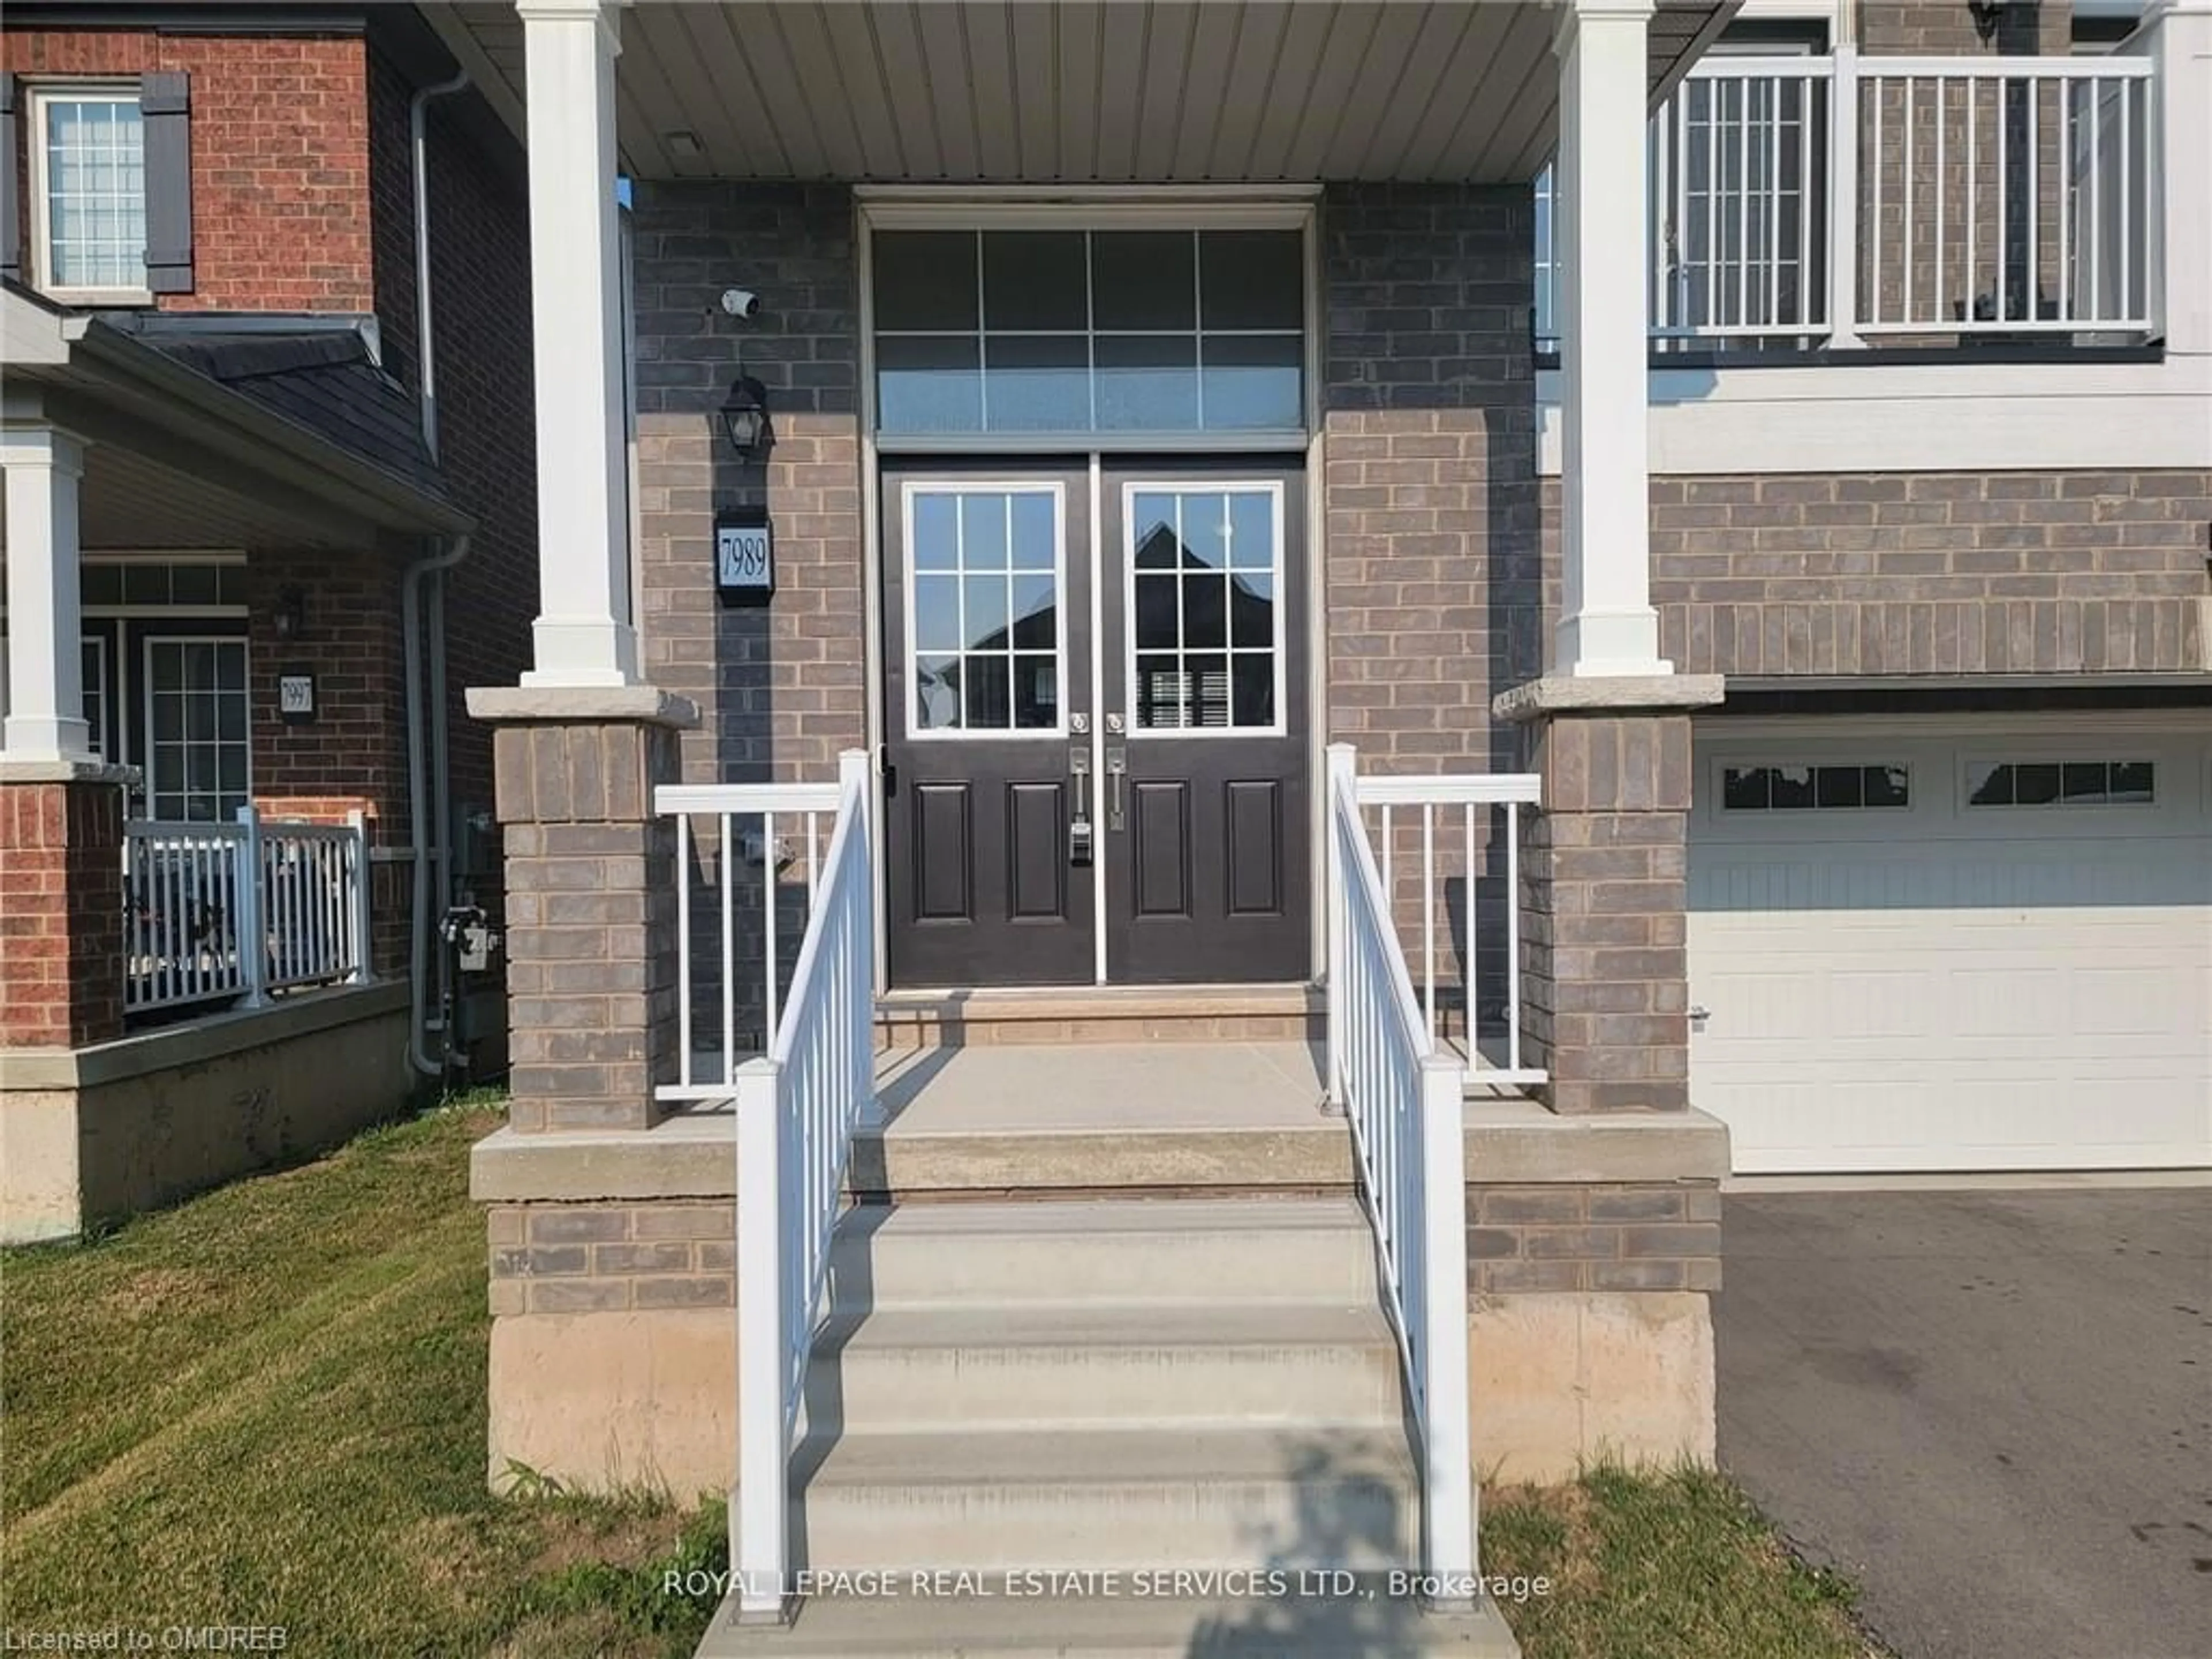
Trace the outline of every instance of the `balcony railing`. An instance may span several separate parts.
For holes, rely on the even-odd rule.
[[[2079,344],[2132,343],[2158,334],[2153,63],[2145,57],[1954,58],[1863,58],[1847,47],[1829,57],[1717,58],[1697,65],[1650,125],[1647,233],[1651,331],[1656,352],[2055,338]],[[1537,183],[1536,326],[1539,349],[1555,349],[1559,262],[1550,171]]]
[[[132,821],[125,826],[124,884],[126,907],[125,1005],[127,1013],[224,1003],[258,1006],[272,993],[369,977],[368,857],[364,819],[357,811],[347,824],[264,823],[249,805],[232,823]]]

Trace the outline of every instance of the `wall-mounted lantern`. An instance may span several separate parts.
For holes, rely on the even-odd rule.
[[[280,589],[271,617],[273,630],[279,641],[294,642],[304,636],[306,631],[305,592],[300,586],[289,585]]]
[[[741,459],[750,460],[760,458],[773,436],[766,388],[760,380],[749,375],[740,375],[733,383],[720,412],[724,428],[732,449]]]

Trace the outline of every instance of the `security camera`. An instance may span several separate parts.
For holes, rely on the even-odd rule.
[[[760,309],[760,297],[754,291],[736,288],[725,289],[720,297],[721,308],[727,313],[738,319],[749,319],[757,315]]]

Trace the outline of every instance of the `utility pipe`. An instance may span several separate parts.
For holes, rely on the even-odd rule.
[[[446,1056],[429,1054],[425,1041],[430,975],[434,879],[449,887],[451,810],[445,653],[443,574],[467,556],[471,538],[463,533],[408,567],[402,581],[402,603],[410,836],[414,854],[411,886],[410,1062],[419,1073],[444,1077]],[[416,276],[418,418],[425,449],[434,465],[441,459],[436,398],[426,125],[427,104],[434,98],[459,92],[470,84],[465,72],[415,92],[410,107]],[[431,690],[426,709],[423,683],[422,586],[429,580]],[[425,727],[430,751],[426,764]]]

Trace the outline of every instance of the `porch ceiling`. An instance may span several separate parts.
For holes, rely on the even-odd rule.
[[[723,0],[723,3],[637,4],[623,11],[617,93],[623,167],[635,177],[985,183],[1306,182],[1320,179],[1511,180],[1531,178],[1553,148],[1558,103],[1551,6],[1514,0],[961,0],[950,3],[822,3],[811,0]],[[464,0],[422,9],[519,132],[525,85],[522,24],[511,3]],[[1650,82],[1656,100],[1692,62],[1740,0],[1661,0],[1650,28]]]

